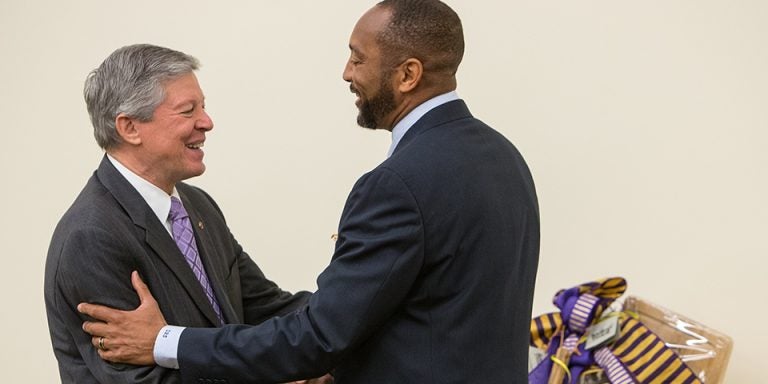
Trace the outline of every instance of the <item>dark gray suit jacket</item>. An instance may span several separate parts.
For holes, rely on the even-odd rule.
[[[268,383],[319,375],[332,368],[338,384],[358,383],[411,384],[526,383],[530,316],[539,252],[539,211],[533,181],[522,156],[506,138],[472,116],[463,101],[457,100],[433,109],[410,128],[391,157],[360,179],[352,189],[341,217],[338,242],[331,263],[318,279],[318,287],[306,308],[284,317],[272,319],[256,327],[230,326],[214,330],[187,328],[181,335],[178,355],[183,382]]]
[[[199,283],[170,235],[142,197],[114,167],[105,156],[99,167],[56,227],[47,256],[44,293],[51,339],[63,383],[175,383],[180,381],[178,371],[155,367],[139,367],[107,363],[100,359],[87,334],[80,329],[85,318],[75,310],[80,302],[96,303],[123,309],[132,309],[139,305],[138,298],[131,285],[130,272],[136,269],[150,288],[169,324],[203,327],[215,327],[217,318]],[[309,293],[289,294],[268,280],[231,234],[216,203],[203,190],[179,182],[177,189],[190,216],[201,257],[227,323],[257,324],[274,316],[288,313],[305,305]]]

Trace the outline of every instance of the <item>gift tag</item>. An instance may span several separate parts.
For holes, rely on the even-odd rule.
[[[585,345],[585,349],[589,350],[601,347],[614,341],[618,337],[620,332],[619,325],[619,316],[611,316],[590,327]]]
[[[530,372],[535,368],[547,357],[547,353],[544,351],[534,347],[529,347],[528,370]]]

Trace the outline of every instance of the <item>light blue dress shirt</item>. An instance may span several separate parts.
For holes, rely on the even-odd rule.
[[[436,107],[459,98],[455,90],[447,93],[439,95],[419,105],[410,112],[393,127],[392,132],[392,143],[387,153],[387,158],[391,156],[400,141],[411,127],[428,112]]]

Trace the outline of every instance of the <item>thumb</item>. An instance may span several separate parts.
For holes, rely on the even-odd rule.
[[[132,274],[131,279],[134,290],[136,291],[139,297],[141,305],[147,304],[147,303],[155,301],[147,285],[143,281],[140,277],[138,271],[133,271]]]

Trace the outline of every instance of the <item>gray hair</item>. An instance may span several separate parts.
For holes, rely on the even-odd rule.
[[[166,48],[147,44],[138,44],[119,48],[107,57],[99,67],[90,72],[86,79],[84,89],[84,97],[94,130],[94,136],[99,146],[105,150],[110,150],[119,145],[122,141],[115,128],[116,117],[121,113],[144,122],[151,120],[155,110],[165,97],[163,86],[166,82],[199,69],[199,60],[184,53]]]

